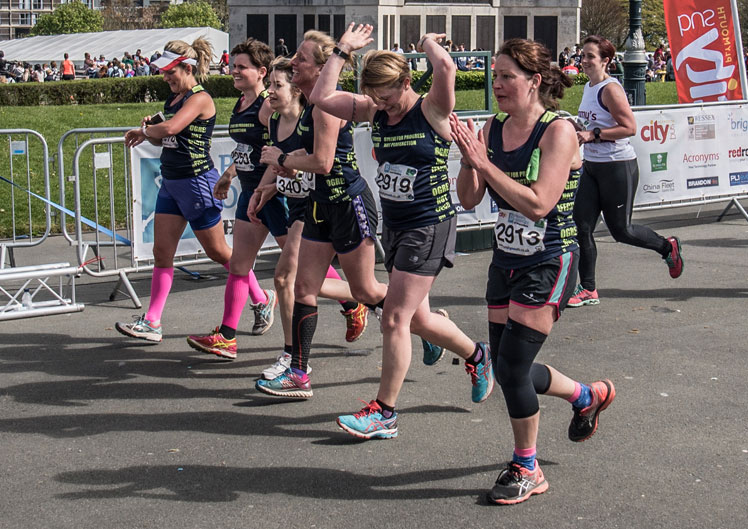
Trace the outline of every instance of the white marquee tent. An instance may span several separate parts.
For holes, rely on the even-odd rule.
[[[107,60],[117,57],[121,59],[126,51],[134,54],[139,48],[145,56],[149,57],[156,51],[162,52],[165,44],[172,40],[181,40],[191,43],[200,36],[204,37],[212,44],[214,52],[213,62],[218,62],[224,49],[228,49],[229,39],[228,33],[208,27],[110,31],[90,33],[80,33],[49,36],[37,36],[0,42],[0,50],[4,51],[6,61],[25,61],[31,63],[47,63],[53,60],[61,62],[63,58],[63,53],[67,52],[76,65],[81,66],[84,59],[84,53],[88,51],[94,59],[103,54]]]

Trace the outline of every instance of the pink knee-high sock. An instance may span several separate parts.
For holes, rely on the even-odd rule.
[[[338,273],[335,268],[331,265],[330,265],[327,271],[325,278],[342,280],[341,276]],[[345,300],[338,300],[338,302],[342,305],[348,302]]]
[[[152,275],[151,294],[149,308],[145,318],[151,322],[159,322],[168,296],[173,282],[174,271],[173,267],[165,268],[154,267]]]
[[[249,276],[241,276],[230,273],[228,279],[225,290],[224,301],[224,311],[222,324],[233,329],[237,329],[240,318],[249,293]]]
[[[267,297],[264,291],[259,284],[253,271],[251,269],[248,276],[249,280],[249,297],[254,305],[261,303],[263,304],[267,302]],[[226,270],[229,271],[229,261],[223,265]]]

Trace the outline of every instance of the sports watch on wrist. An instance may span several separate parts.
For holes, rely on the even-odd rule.
[[[285,153],[281,153],[278,158],[277,162],[280,167],[283,167],[286,159],[288,155]]]
[[[602,141],[601,138],[601,130],[599,127],[595,127],[593,130],[594,139],[594,143],[599,143]]]

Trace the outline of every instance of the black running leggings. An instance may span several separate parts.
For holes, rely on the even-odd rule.
[[[655,251],[664,257],[668,256],[671,246],[667,240],[646,226],[631,224],[632,207],[639,179],[638,164],[635,160],[600,162],[584,162],[579,188],[574,205],[573,215],[578,231],[578,239],[580,250],[579,273],[581,286],[588,290],[595,290],[595,270],[597,251],[593,233],[601,212],[603,213],[605,222],[613,238],[619,242]]]

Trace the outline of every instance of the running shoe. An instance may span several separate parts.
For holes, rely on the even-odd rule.
[[[269,395],[281,397],[306,399],[312,397],[313,393],[308,375],[299,376],[293,370],[289,368],[282,374],[272,380],[258,379],[255,386],[257,390]]]
[[[274,309],[277,303],[277,297],[274,290],[269,289],[264,291],[266,295],[267,299],[266,303],[259,303],[252,306],[255,316],[255,322],[251,334],[254,335],[264,335],[270,328],[274,321]]]
[[[355,309],[351,309],[347,311],[341,311],[346,320],[346,325],[347,329],[345,338],[347,342],[354,342],[360,338],[364,332],[367,326],[369,309],[364,305],[359,303]]]
[[[285,372],[290,367],[292,359],[292,355],[283,351],[274,364],[262,371],[262,377],[266,380],[273,380]],[[311,374],[312,370],[311,365],[307,365],[307,374]]]
[[[665,258],[669,271],[670,276],[674,279],[679,277],[682,273],[684,264],[681,254],[681,247],[679,239],[676,237],[668,237],[667,240],[671,247],[670,253]]]
[[[488,494],[488,500],[493,503],[504,505],[509,505],[523,502],[530,498],[531,495],[544,493],[549,487],[548,482],[545,480],[544,475],[536,461],[534,470],[530,470],[514,462],[510,462],[505,469],[501,471],[492,490]]]
[[[577,285],[577,289],[574,289],[574,293],[569,300],[566,306],[573,307],[580,307],[584,305],[600,305],[600,300],[597,296],[597,289],[593,290],[588,290],[581,285]]]
[[[356,437],[364,439],[380,438],[385,439],[397,437],[398,433],[397,426],[397,413],[393,411],[393,415],[389,418],[385,418],[382,414],[382,410],[375,399],[369,403],[360,411],[352,415],[347,415],[339,416],[337,420],[339,427],[348,433]]]
[[[423,356],[423,364],[430,366],[434,365],[444,356],[445,348],[430,342],[422,338]],[[435,313],[439,314],[448,319],[450,317],[445,309],[436,309]]]
[[[465,370],[470,375],[472,384],[472,392],[471,396],[474,403],[480,403],[485,401],[490,395],[494,386],[494,377],[490,352],[487,344],[479,341],[478,345],[481,349],[483,354],[481,360],[478,364],[473,364],[469,362],[465,361]]]
[[[129,323],[121,322],[115,322],[115,328],[122,334],[131,337],[153,342],[162,342],[162,328],[160,324],[155,325],[150,321],[145,318],[145,314],[135,317],[133,322]]]
[[[568,435],[570,440],[576,442],[581,442],[591,437],[596,431],[598,424],[598,417],[601,411],[605,410],[614,399],[616,394],[613,383],[610,380],[606,379],[601,381],[593,382],[590,386],[592,397],[592,403],[587,408],[581,409],[573,407],[574,414],[568,429]]]
[[[226,339],[220,332],[219,327],[217,327],[208,335],[189,335],[186,342],[194,349],[203,352],[216,355],[225,359],[233,360],[237,358],[237,343],[236,338],[230,339]]]

